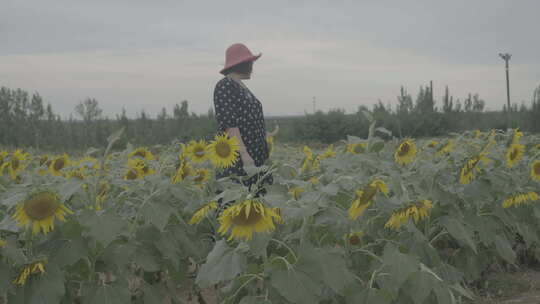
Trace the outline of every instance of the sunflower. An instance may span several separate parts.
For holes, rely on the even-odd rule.
[[[220,226],[217,232],[224,236],[230,229],[231,231],[228,240],[236,239],[239,240],[243,239],[248,240],[252,239],[253,232],[263,232],[275,230],[274,219],[277,223],[282,219],[275,209],[267,207],[261,202],[257,200],[247,200],[233,205],[224,210],[222,214],[218,219]]]
[[[317,177],[311,177],[309,180],[310,183],[314,185],[316,185],[320,183],[320,179]]]
[[[55,193],[48,191],[41,191],[29,195],[27,199],[19,203],[16,207],[16,211],[12,217],[17,221],[19,226],[27,227],[32,225],[32,234],[37,234],[41,231],[45,234],[54,229],[54,222],[55,218],[64,222],[66,214],[72,214],[74,213],[63,204]]]
[[[406,223],[412,218],[415,224],[417,223],[425,218],[429,217],[429,212],[433,206],[432,202],[429,200],[424,200],[417,203],[410,204],[408,207],[401,210],[393,213],[388,221],[386,222],[385,227],[386,228],[397,230]]]
[[[4,173],[4,165],[7,164],[6,160],[9,154],[7,151],[0,151],[0,175],[1,177]]]
[[[416,155],[417,151],[416,144],[411,140],[404,140],[399,146],[394,155],[395,160],[397,163],[401,165],[405,165],[411,163],[414,159]]]
[[[100,168],[100,164],[98,159],[97,159],[93,157],[87,156],[78,161],[77,164],[79,168],[83,168],[86,170],[96,170]]]
[[[364,235],[364,232],[360,231],[354,231],[352,232],[347,234],[346,237],[347,240],[349,244],[355,246],[355,245],[359,245],[361,241],[361,239]]]
[[[185,159],[185,156],[182,152],[179,157],[176,167],[176,171],[172,178],[172,183],[175,184],[179,182],[184,180],[185,178],[194,174],[194,172],[193,168],[189,165]]]
[[[370,183],[368,186],[361,190],[357,190],[355,194],[355,198],[352,203],[348,211],[349,217],[351,220],[355,220],[364,213],[367,208],[373,204],[375,195],[379,192],[383,192],[386,196],[389,192],[388,188],[385,183],[381,180],[377,179]]]
[[[479,130],[477,129],[473,131],[474,135],[475,140],[476,139],[480,139],[483,135],[483,133]]]
[[[210,159],[213,165],[219,168],[227,168],[233,166],[237,161],[238,154],[239,148],[239,140],[235,137],[230,137],[225,133],[221,135],[216,135],[214,140],[207,146],[207,150]]]
[[[448,154],[454,149],[455,145],[453,140],[449,140],[446,144],[438,149],[436,153],[436,156],[440,156]]]
[[[523,133],[517,129],[515,129],[513,133],[512,140],[511,139],[511,144],[518,144],[521,138],[522,136],[523,138]]]
[[[459,180],[461,184],[465,185],[470,183],[475,177],[475,173],[479,171],[480,171],[479,164],[481,162],[485,164],[489,163],[491,160],[487,157],[487,153],[482,152],[476,156],[466,161],[465,165],[462,168],[460,172],[460,176]]]
[[[3,171],[7,169],[10,175],[13,180],[17,180],[19,176],[19,173],[25,169],[27,165],[27,160],[29,156],[29,154],[24,152],[21,150],[16,150],[11,156],[9,162],[5,162],[5,159],[2,167],[4,168],[0,168],[0,171]]]
[[[511,168],[517,164],[523,157],[525,146],[521,144],[516,143],[512,143],[508,149],[507,150],[506,154],[507,168]]]
[[[293,197],[296,200],[300,199],[302,193],[306,190],[300,187],[294,187],[290,189],[289,192]]]
[[[69,179],[77,179],[82,180],[86,179],[87,176],[84,169],[82,168],[77,168],[67,172],[66,177]]]
[[[364,153],[366,152],[367,144],[368,143],[354,143],[350,144],[347,144],[347,149],[346,151],[353,154],[359,154]]]
[[[128,170],[126,173],[125,179],[131,180],[132,179],[136,179],[143,178],[146,176],[154,174],[155,172],[145,161],[144,159],[140,158],[131,158],[133,159],[128,159]]]
[[[195,212],[189,222],[190,225],[197,224],[202,221],[203,218],[211,211],[217,209],[218,205],[215,201],[212,201],[204,205]]]
[[[427,147],[432,148],[434,148],[439,145],[439,142],[434,140],[431,140],[427,145]]]
[[[0,239],[0,248],[6,246],[7,242],[4,240]]]
[[[271,155],[274,150],[274,136],[268,136],[266,139],[268,147],[269,153],[269,155],[270,153]]]
[[[127,156],[130,158],[139,158],[147,160],[152,160],[154,159],[154,155],[150,152],[148,148],[144,147],[139,147],[133,151]]]
[[[13,282],[14,284],[19,285],[25,285],[27,280],[30,275],[39,273],[41,274],[45,273],[44,261],[38,261],[40,262],[35,262],[25,266],[17,277]]]
[[[336,156],[336,152],[334,150],[334,146],[335,145],[331,144],[324,153],[320,155],[320,159],[322,159],[334,157]]]
[[[513,206],[515,207],[534,201],[539,201],[540,197],[536,192],[527,192],[529,193],[524,193],[518,194],[508,198],[503,202],[502,207],[504,208],[508,208]]]
[[[203,187],[206,182],[210,179],[210,170],[206,169],[196,169],[194,175],[194,180],[195,184],[199,186],[199,187]]]
[[[63,174],[62,169],[63,169],[70,165],[70,160],[68,155],[67,154],[63,154],[63,155],[58,156],[53,159],[52,160],[49,166],[49,172],[53,175],[58,176],[62,176]]]
[[[192,161],[196,163],[201,163],[207,160],[208,156],[207,149],[206,151],[207,144],[204,140],[200,140],[198,141],[191,141],[187,148],[186,149],[186,155],[189,156]]]
[[[101,181],[99,186],[99,190],[96,197],[96,202],[95,206],[96,210],[101,210],[104,203],[108,196],[109,190],[110,192],[111,187],[109,183],[105,181]]]
[[[304,146],[303,151],[303,152],[305,156],[302,163],[301,170],[303,172],[315,169],[318,164],[316,157],[308,146]]]
[[[540,160],[535,160],[531,165],[531,170],[530,175],[532,179],[536,181],[540,181]]]

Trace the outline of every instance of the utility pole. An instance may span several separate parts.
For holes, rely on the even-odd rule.
[[[313,102],[313,113],[317,112],[316,111],[316,98],[314,95],[313,99],[312,104]]]
[[[507,97],[507,109],[508,113],[511,111],[510,95],[509,80],[509,61],[511,57],[511,54],[507,53],[503,54],[504,53],[499,53],[499,55],[505,62],[506,77]],[[510,113],[508,115],[508,122],[509,124]]]

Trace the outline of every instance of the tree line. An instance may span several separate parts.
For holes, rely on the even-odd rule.
[[[128,143],[138,146],[150,146],[169,143],[175,140],[184,142],[194,139],[211,139],[216,132],[217,126],[212,108],[204,116],[189,112],[189,103],[185,100],[174,106],[170,114],[165,107],[153,118],[143,110],[137,114],[135,118],[128,118],[125,110],[111,118],[105,116],[96,99],[88,98],[78,103],[74,109],[75,116],[64,119],[55,113],[50,103],[46,103],[38,93],[31,94],[21,89],[10,89],[3,86],[0,90],[0,148],[31,148],[48,151],[81,151],[93,147],[99,148],[105,146],[107,137],[116,130],[124,127],[124,135],[116,148],[122,149]],[[335,109],[325,112],[319,111],[295,117],[274,117],[267,119],[267,129],[272,130],[275,124],[281,125],[277,140],[284,142],[309,142],[332,143],[346,138],[347,134],[366,138],[370,122],[364,113],[369,112],[379,125],[391,131],[394,136],[403,137],[420,137],[443,136],[449,133],[475,129],[481,130],[515,128],[531,132],[540,132],[540,86],[534,90],[532,99],[530,103],[513,104],[510,109],[504,108],[500,111],[485,111],[485,101],[480,98],[478,94],[469,94],[464,100],[454,99],[447,87],[440,103],[434,100],[431,86],[422,86],[414,99],[403,87],[394,103],[384,103],[380,101],[370,109],[365,106],[359,106],[356,113],[348,114],[342,109]]]

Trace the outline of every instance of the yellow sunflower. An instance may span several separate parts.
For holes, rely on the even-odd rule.
[[[99,160],[93,157],[87,156],[81,159],[77,162],[77,166],[80,168],[84,168],[86,170],[96,170],[100,168],[100,164]]]
[[[266,138],[267,144],[268,146],[269,154],[273,154],[272,153],[274,150],[274,136],[269,136],[267,137]]]
[[[235,137],[230,137],[229,139],[227,133],[220,135],[216,135],[214,140],[207,146],[207,150],[210,159],[213,165],[219,168],[227,168],[232,166],[236,163],[239,151],[239,140]]]
[[[66,173],[66,177],[69,179],[77,179],[82,180],[86,179],[87,176],[84,169],[82,168],[76,168],[71,170],[70,170]]]
[[[23,171],[26,168],[27,164],[27,160],[29,156],[29,154],[24,152],[21,150],[16,150],[11,156],[9,162],[5,162],[5,159],[4,162],[3,167],[0,171],[4,171],[7,170],[13,180],[17,180],[19,176],[19,173]]]
[[[310,183],[314,185],[316,185],[320,183],[320,179],[317,177],[311,177],[309,180]]]
[[[353,143],[351,144],[347,144],[347,150],[345,150],[349,153],[356,154],[366,153],[367,143]]]
[[[296,200],[300,199],[302,193],[306,190],[300,187],[294,187],[290,189],[289,192],[293,197]]]
[[[513,133],[511,144],[518,144],[521,138],[522,136],[523,138],[523,133],[517,129],[515,129]]]
[[[148,148],[144,147],[139,147],[133,151],[127,156],[130,158],[139,158],[147,160],[152,160],[154,159],[154,155],[150,152]]]
[[[190,225],[197,224],[202,221],[202,220],[210,211],[214,210],[218,208],[217,202],[213,201],[210,202],[204,205],[195,212],[189,222]]]
[[[52,175],[57,176],[63,176],[63,174],[62,169],[63,169],[69,166],[71,162],[70,161],[69,157],[67,154],[63,154],[52,159],[52,160],[49,166],[49,171]]]
[[[334,146],[335,145],[331,144],[324,153],[320,155],[320,159],[322,159],[334,157],[336,156],[336,152],[334,150]]]
[[[96,210],[102,210],[103,204],[107,198],[111,187],[109,183],[105,181],[101,181],[99,186],[99,190],[96,197],[96,202],[95,206]]]
[[[474,138],[476,139],[480,139],[483,135],[483,133],[479,130],[477,129],[473,131],[474,133]]]
[[[480,171],[479,164],[481,163],[486,164],[492,161],[487,157],[487,153],[481,153],[476,156],[466,161],[465,165],[461,168],[459,180],[461,184],[465,185],[470,183],[475,177],[476,172]]]
[[[432,148],[434,148],[438,146],[439,144],[439,142],[434,140],[432,140],[428,142],[427,147]]]
[[[440,156],[448,154],[454,149],[455,145],[453,140],[449,140],[446,144],[438,149],[436,153],[436,156]]]
[[[399,146],[394,155],[395,160],[397,163],[401,165],[405,165],[411,163],[414,159],[416,155],[417,151],[416,144],[411,140],[404,140]]]
[[[531,167],[530,175],[532,179],[536,181],[540,181],[540,160],[536,160],[532,162]]]
[[[19,226],[26,227],[32,226],[32,234],[37,234],[41,231],[45,234],[54,229],[55,218],[64,222],[66,214],[72,214],[74,213],[63,204],[55,193],[48,191],[41,191],[29,195],[27,199],[19,203],[16,207],[16,211],[12,217],[16,220]]]
[[[210,179],[210,174],[211,176],[210,170],[206,169],[196,169],[194,175],[194,180],[195,184],[199,186],[199,187],[203,187],[206,182]]]
[[[524,193],[518,194],[508,198],[503,202],[502,207],[504,208],[508,208],[513,206],[515,207],[534,201],[539,201],[540,197],[536,192],[527,192],[529,193]]]
[[[262,202],[255,200],[247,200],[240,203],[237,203],[224,210],[222,214],[218,219],[220,226],[217,232],[224,236],[230,229],[231,231],[228,240],[236,239],[239,240],[243,239],[250,240],[254,232],[265,232],[274,230],[275,228],[274,219],[277,223],[282,219],[275,209],[267,207]]]
[[[424,200],[417,203],[413,203],[406,208],[395,212],[391,215],[390,219],[386,222],[385,227],[392,229],[397,230],[411,219],[413,219],[414,223],[417,223],[425,218],[429,217],[429,212],[433,206],[432,202],[429,200]]]
[[[3,175],[4,168],[4,164],[7,163],[7,158],[9,155],[10,154],[6,151],[0,151],[0,176]]]
[[[128,167],[124,176],[125,181],[126,180],[132,180],[144,178],[146,176],[154,174],[155,172],[145,161],[143,158],[139,158],[138,157],[134,158],[128,159]]]
[[[516,143],[512,143],[508,149],[507,148],[506,156],[507,166],[508,168],[512,168],[514,166],[523,158],[525,147],[524,145]]]
[[[7,242],[4,240],[0,239],[0,248],[6,246]]]
[[[184,180],[186,177],[194,175],[194,171],[192,167],[186,162],[184,154],[180,154],[176,167],[176,169],[175,173],[172,178],[172,183],[175,184],[179,182]]]
[[[366,187],[360,190],[356,190],[355,197],[348,211],[349,218],[352,220],[355,220],[364,213],[367,208],[373,204],[375,195],[379,192],[383,192],[386,196],[389,192],[388,188],[385,183],[381,180],[377,179],[372,182]]]
[[[198,141],[191,141],[187,148],[186,147],[186,152],[187,156],[189,156],[192,161],[196,163],[201,163],[207,160],[208,156],[207,149],[207,144],[204,140],[200,140]]]
[[[302,162],[301,171],[305,172],[311,170],[311,169],[315,169],[314,166],[315,161],[315,157],[312,151],[308,146],[304,146],[303,151],[305,156]]]
[[[359,245],[361,243],[361,239],[364,235],[364,232],[360,231],[354,231],[352,232],[347,234],[346,237],[347,240],[349,244],[355,246],[355,245]]]
[[[13,282],[14,284],[19,285],[25,285],[27,280],[30,275],[35,274],[41,274],[45,273],[44,261],[38,261],[40,262],[35,262],[25,266],[17,277]]]

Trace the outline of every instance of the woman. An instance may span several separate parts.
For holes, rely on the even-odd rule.
[[[266,133],[262,104],[245,85],[243,81],[251,78],[253,64],[262,54],[254,55],[245,45],[238,43],[230,46],[226,51],[226,58],[225,67],[219,72],[225,76],[216,85],[214,92],[215,117],[217,121],[219,131],[227,133],[229,137],[236,137],[240,143],[239,156],[234,165],[215,174],[217,178],[234,175],[245,176],[244,166],[262,166],[269,157],[269,150],[266,140],[267,136],[273,136],[277,133],[278,129],[271,133]],[[261,187],[265,184],[272,184],[273,180],[270,174],[265,179],[259,183],[259,188],[255,190],[257,195],[264,195],[266,191]],[[258,174],[242,180],[243,184],[251,188],[263,174]],[[228,206],[220,206],[222,210]]]

